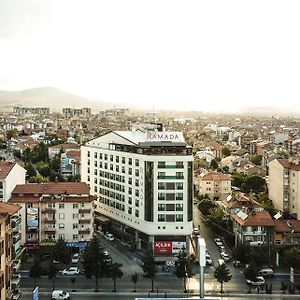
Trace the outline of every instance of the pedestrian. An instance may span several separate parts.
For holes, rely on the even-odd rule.
[[[259,286],[257,286],[257,294],[259,294]]]
[[[163,265],[162,268],[162,272],[166,271],[165,270]]]

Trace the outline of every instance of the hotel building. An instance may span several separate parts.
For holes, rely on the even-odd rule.
[[[104,231],[109,231],[121,237],[128,236],[132,239],[135,246],[139,249],[152,246],[156,260],[164,260],[173,256],[182,249],[189,251],[189,236],[192,231],[193,168],[192,148],[187,145],[181,132],[163,132],[161,124],[139,124],[132,127],[131,131],[114,131],[87,142],[81,149],[81,180],[91,186],[91,194],[97,196],[95,208],[95,224]]]

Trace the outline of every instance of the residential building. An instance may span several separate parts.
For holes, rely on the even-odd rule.
[[[24,184],[25,180],[26,170],[18,164],[14,162],[4,161],[0,161],[0,201],[2,201],[6,202],[10,199],[12,190],[14,189],[17,184]]]
[[[24,115],[37,115],[35,114],[42,115],[48,115],[50,112],[50,108],[46,107],[15,107],[14,106],[13,111],[15,114]]]
[[[16,242],[14,234],[14,230],[12,227],[12,216],[18,213],[20,207],[1,202],[0,205],[0,299],[12,300],[14,295],[16,300],[20,295],[19,290],[19,282],[13,281],[14,263],[14,258],[15,250],[14,243]]]
[[[21,243],[27,248],[32,248],[39,247],[39,244],[48,241],[54,241],[59,239],[63,239],[67,242],[76,242],[87,241],[91,239],[93,234],[93,202],[94,198],[90,194],[90,188],[86,183],[78,182],[51,182],[53,183],[34,184],[36,183],[29,184],[17,185],[13,191],[10,203],[16,203],[22,207],[20,211],[21,215]]]
[[[91,190],[98,198],[96,209],[97,217],[95,221],[97,226],[104,231],[109,231],[121,237],[126,234],[130,236],[137,248],[152,246],[156,260],[165,260],[177,254],[179,250],[183,248],[189,251],[189,236],[192,231],[193,168],[192,148],[187,145],[183,136],[182,132],[172,132],[162,131],[162,124],[141,124],[139,128],[136,124],[130,131],[114,131],[87,142],[81,149],[81,180],[91,185]]]
[[[237,214],[232,216],[233,222],[233,231],[235,235],[235,246],[239,243],[243,244],[247,243],[252,246],[259,246],[263,245],[266,246],[270,245],[273,241],[273,230],[275,226],[273,219],[267,211],[254,211],[247,213],[243,211],[239,211]]]
[[[74,108],[63,108],[63,114],[65,118],[80,117],[90,117],[91,115],[91,108],[80,108],[82,109]]]
[[[61,173],[62,177],[66,179],[70,176],[74,176],[80,174],[80,151],[77,151],[71,150],[66,153],[62,153],[61,158]]]
[[[300,197],[300,166],[299,159],[295,158],[291,158],[289,159],[274,159],[269,162],[269,187],[268,185],[269,197],[273,203],[275,208],[280,211],[288,212],[296,218],[299,218],[300,214],[300,205],[299,201]]]
[[[227,196],[231,194],[231,176],[218,172],[210,172],[208,173],[198,177],[199,183],[199,194],[205,196],[203,195],[208,195],[210,199],[223,199],[227,197]]]
[[[65,144],[60,144],[49,147],[48,150],[49,159],[55,158],[54,157],[54,156],[62,152],[63,153],[67,153],[70,151],[80,151],[80,145],[79,145],[75,143],[63,143]]]
[[[300,245],[300,221],[298,220],[292,220],[276,219],[278,220],[274,220],[275,225],[274,230],[274,242],[275,248],[279,249],[284,247],[295,246],[299,247]]]

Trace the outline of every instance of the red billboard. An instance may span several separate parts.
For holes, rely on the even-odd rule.
[[[167,253],[172,254],[172,241],[155,241],[154,246],[154,253]]]

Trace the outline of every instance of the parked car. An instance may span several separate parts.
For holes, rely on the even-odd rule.
[[[263,268],[257,273],[261,276],[268,276],[272,277],[274,276],[274,272],[272,268],[268,267],[264,267],[266,268]]]
[[[110,233],[106,233],[104,237],[105,237],[106,240],[110,241],[114,241],[114,237],[113,234]]]
[[[206,257],[206,265],[211,266],[212,264],[212,260],[209,254],[207,252]]]
[[[110,264],[111,262],[112,264],[112,259],[110,253],[109,252],[105,250],[106,251],[103,251],[104,256],[104,260],[105,262]]]
[[[78,267],[70,267],[68,268],[63,270],[62,273],[64,275],[77,275],[81,272],[80,271]]]
[[[218,264],[220,265],[222,265],[226,262],[222,259],[218,259]]]
[[[199,230],[196,226],[194,229],[193,227],[193,234],[196,235],[200,235]]]
[[[220,246],[219,247],[220,254],[222,252],[226,252],[226,249],[224,245],[222,245]]]
[[[223,246],[223,244],[220,238],[215,238],[214,240],[216,244],[218,247]]]
[[[230,260],[230,259],[229,255],[225,252],[221,252],[220,254],[223,259],[225,262],[229,262]]]
[[[70,299],[70,297],[69,293],[62,290],[54,290],[51,295],[51,299],[54,300],[66,300]]]
[[[260,286],[265,284],[265,279],[261,276],[257,276],[255,280],[253,281],[252,281],[249,279],[247,279],[247,284],[249,285],[256,286]]]
[[[78,264],[77,263],[79,262],[80,258],[80,254],[79,253],[75,253],[72,257],[72,263]]]

